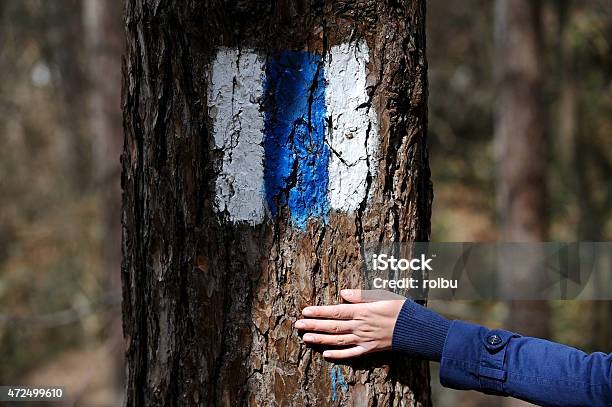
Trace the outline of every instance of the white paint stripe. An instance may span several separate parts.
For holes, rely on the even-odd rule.
[[[263,179],[264,169],[263,165],[264,151],[262,143],[264,126],[264,118],[259,105],[259,100],[263,91],[264,60],[254,53],[242,50],[222,48],[218,52],[211,68],[209,85],[208,102],[209,114],[213,122],[213,133],[216,148],[222,150],[223,154],[222,170],[217,177],[215,205],[218,211],[227,211],[232,222],[247,222],[254,225],[262,222],[265,212],[265,203],[263,191]]]
[[[326,113],[332,124],[332,129],[327,131],[327,142],[332,150],[329,165],[329,181],[328,192],[331,207],[344,212],[354,212],[366,196],[366,181],[369,170],[373,176],[375,161],[373,155],[378,149],[378,128],[374,108],[365,105],[368,100],[366,89],[367,63],[369,59],[369,51],[365,41],[354,43],[332,46],[326,62],[325,69],[326,83]]]

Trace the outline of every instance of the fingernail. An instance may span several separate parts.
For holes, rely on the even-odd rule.
[[[302,314],[305,316],[311,316],[312,314],[313,313],[311,308],[309,307],[307,307],[303,309]]]
[[[303,336],[303,340],[305,341],[309,341],[313,339],[314,338],[312,334],[306,334]]]
[[[304,327],[304,322],[300,320],[299,320],[295,323],[295,327],[299,329]]]
[[[329,357],[330,355],[330,351],[324,351],[322,355],[324,356],[322,357]]]
[[[352,290],[348,289],[344,289],[340,291],[343,296],[350,297],[351,297],[353,293],[352,294]]]

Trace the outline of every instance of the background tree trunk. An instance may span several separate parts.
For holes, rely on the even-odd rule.
[[[560,156],[565,169],[563,176],[565,181],[569,184],[569,190],[576,198],[577,215],[575,236],[577,241],[597,242],[606,240],[604,219],[608,219],[609,202],[599,202],[593,197],[598,193],[593,191],[592,183],[589,179],[589,166],[582,157],[595,157],[599,155],[592,150],[598,149],[597,142],[593,142],[590,129],[579,129],[579,125],[587,121],[586,117],[580,118],[580,100],[583,96],[576,71],[575,40],[572,36],[571,26],[580,5],[572,0],[558,0],[557,5],[559,28],[561,80],[560,99],[558,117],[561,152]],[[612,327],[608,322],[612,314],[612,301],[590,301],[587,308],[590,312],[591,330],[589,345],[592,350],[608,349],[612,343]]]
[[[544,111],[542,101],[543,73],[540,2],[528,0],[495,0],[495,30],[497,97],[495,124],[495,138],[498,161],[497,201],[500,226],[500,239],[507,242],[544,242],[547,237],[546,182],[547,145],[544,132]],[[546,301],[510,301],[506,328],[527,335],[545,338],[549,336],[550,309]],[[538,283],[544,274],[537,264],[530,264],[529,259],[524,259],[521,265],[523,276],[518,275],[515,264],[511,264],[510,269],[505,270],[502,263],[500,270],[504,290],[512,290],[516,293],[528,292],[531,284]],[[516,405],[525,403],[509,398],[504,404]]]
[[[107,274],[106,290],[113,293],[121,291],[121,213],[120,158],[122,148],[121,93],[118,85],[121,81],[121,58],[124,47],[124,39],[122,27],[122,8],[119,2],[104,3],[97,0],[84,0],[81,5],[84,47],[86,56],[86,93],[88,121],[88,130],[92,140],[93,174],[93,182],[100,206],[102,233],[101,243],[102,267]],[[109,345],[113,358],[114,391],[120,401],[124,389],[125,381],[125,360],[120,317],[113,314],[109,322]]]
[[[128,367],[127,405],[376,405],[430,405],[428,364],[382,353],[338,365],[349,387],[345,393],[338,384],[335,402],[330,374],[334,365],[303,345],[292,326],[303,306],[339,301],[339,289],[360,284],[364,245],[375,242],[426,241],[429,236],[432,193],[426,144],[427,86],[425,47],[425,2],[418,0],[395,2],[364,1],[190,2],[183,4],[130,0],[126,5],[127,47],[123,76],[123,101],[125,140],[123,155],[123,308]],[[283,50],[305,50],[322,58],[321,64],[331,62],[331,49],[344,43],[367,44],[367,101],[361,107],[374,114],[367,127],[353,129],[364,136],[367,150],[376,124],[379,138],[376,151],[368,155],[364,195],[353,212],[330,211],[318,219],[310,217],[302,228],[295,225],[286,206],[281,205],[276,215],[266,212],[263,222],[234,222],[218,205],[219,182],[227,153],[237,152],[242,138],[254,128],[243,109],[230,119],[237,126],[234,150],[219,149],[214,138],[212,114],[218,107],[211,98],[211,70],[220,49],[238,49],[238,56],[232,61],[237,71],[253,68],[244,62],[250,53],[270,62]],[[234,77],[232,99],[239,96],[240,80]],[[290,195],[295,187],[289,180],[280,193]],[[336,118],[326,117],[326,126],[334,128]],[[250,93],[248,103],[259,103]],[[317,83],[308,90],[315,95]]]

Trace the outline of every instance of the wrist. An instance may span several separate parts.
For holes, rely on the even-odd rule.
[[[436,361],[440,361],[444,345],[450,326],[450,321],[438,314],[424,307],[409,299],[406,299],[400,311],[394,328],[392,340],[392,350],[407,353],[429,360]]]

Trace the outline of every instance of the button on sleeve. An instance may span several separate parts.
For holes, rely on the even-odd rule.
[[[499,394],[503,392],[503,384],[507,378],[507,369],[504,365],[505,361],[505,350],[510,340],[519,335],[503,330],[490,330],[481,326],[460,321],[454,321],[451,325],[443,351],[441,363],[440,376],[441,382],[444,386],[459,389],[466,389],[478,390],[488,393]]]

